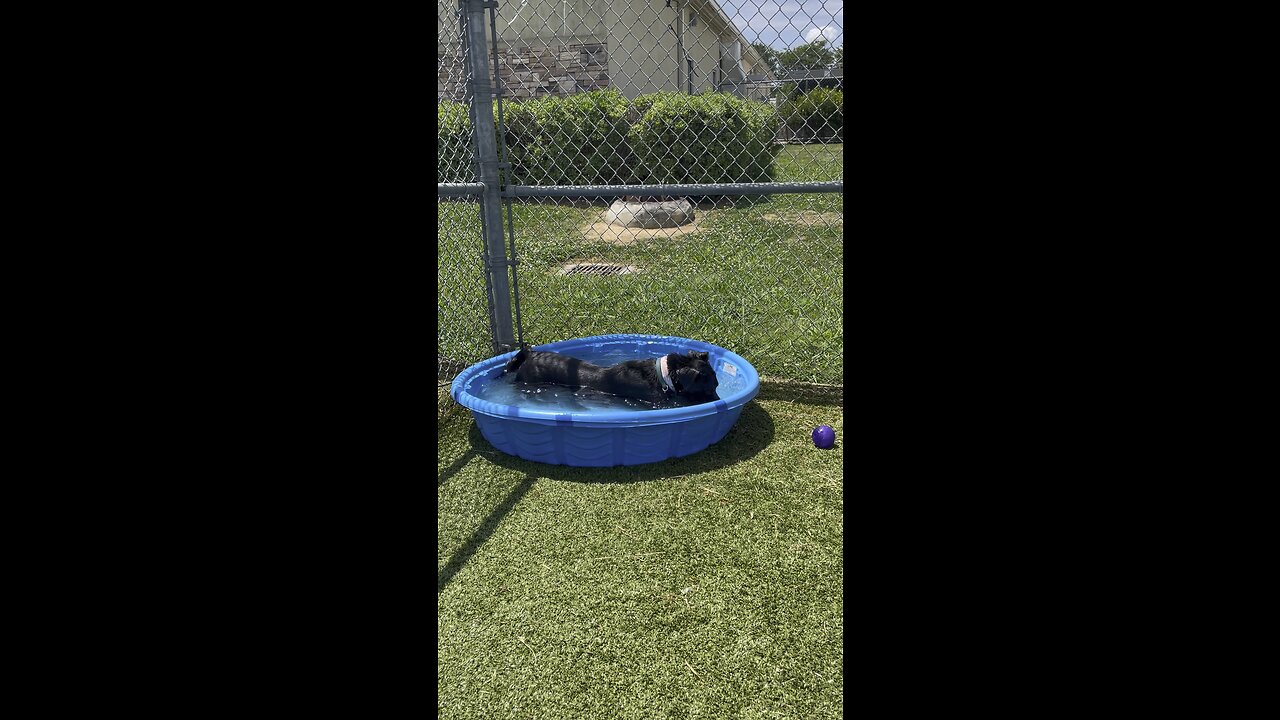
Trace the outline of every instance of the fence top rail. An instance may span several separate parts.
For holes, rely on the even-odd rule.
[[[507,194],[516,197],[607,197],[640,196],[725,195],[757,195],[795,193],[843,193],[843,181],[829,182],[691,184],[616,185],[548,186],[529,186],[515,185],[507,187]]]
[[[483,183],[438,183],[438,195],[475,195],[483,193],[485,186]]]

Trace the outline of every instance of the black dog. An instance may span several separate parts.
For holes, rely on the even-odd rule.
[[[531,350],[526,345],[506,365],[499,377],[515,371],[515,380],[526,383],[548,383],[574,388],[586,388],[618,396],[659,403],[665,400],[678,400],[690,404],[712,402],[719,399],[717,394],[718,380],[709,362],[708,353],[691,351],[684,355],[672,353],[660,358],[626,361],[607,367],[598,366],[560,353]]]

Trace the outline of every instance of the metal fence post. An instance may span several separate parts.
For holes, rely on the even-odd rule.
[[[490,296],[489,304],[494,335],[493,345],[496,354],[515,348],[508,270],[510,263],[507,257],[503,231],[502,202],[499,173],[499,158],[493,111],[494,99],[490,76],[497,68],[491,68],[486,47],[485,10],[497,6],[496,0],[460,0],[464,14],[466,54],[471,84],[471,108],[474,131],[476,135],[476,162],[478,166],[478,181],[485,186],[480,198],[485,251],[484,258]]]

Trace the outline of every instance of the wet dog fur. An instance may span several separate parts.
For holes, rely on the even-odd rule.
[[[654,358],[626,361],[610,366],[600,366],[559,353],[533,350],[526,345],[505,366],[499,377],[515,372],[515,381],[527,383],[548,383],[576,389],[585,388],[614,395],[656,403],[675,399],[691,405],[719,400],[717,393],[718,381],[706,352],[689,351],[685,354],[671,353],[666,356],[667,370],[674,392],[663,383]]]

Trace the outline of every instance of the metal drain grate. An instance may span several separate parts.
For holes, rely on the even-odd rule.
[[[559,275],[580,275],[613,276],[633,274],[639,269],[633,266],[628,266],[611,263],[575,263],[564,266],[560,271]]]

